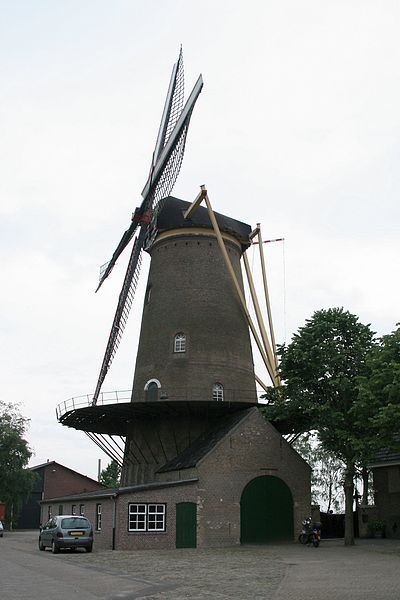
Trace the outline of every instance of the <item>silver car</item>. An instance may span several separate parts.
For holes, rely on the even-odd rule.
[[[85,516],[67,515],[60,515],[52,517],[40,530],[39,539],[39,550],[43,551],[49,546],[54,554],[58,553],[60,549],[67,548],[73,550],[77,548],[85,548],[86,552],[91,552],[93,544],[93,529],[89,520]]]
[[[2,522],[0,520],[0,537],[3,537],[3,533],[4,529]]]

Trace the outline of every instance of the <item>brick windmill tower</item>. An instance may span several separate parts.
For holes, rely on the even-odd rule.
[[[200,436],[205,434],[227,416],[257,403],[255,379],[249,329],[234,291],[206,208],[201,207],[189,218],[184,218],[191,204],[169,196],[157,217],[156,228],[157,232],[148,251],[152,257],[144,303],[142,321],[131,399],[135,409],[144,411],[128,428],[122,480],[124,484],[151,481],[154,477],[154,472],[166,462],[176,458]],[[215,215],[234,272],[243,289],[240,261],[243,252],[249,245],[250,226],[222,215]]]
[[[232,431],[240,432],[238,440],[248,439],[250,429],[260,437],[268,426],[270,445],[282,445],[282,437],[262,419],[257,409],[256,383],[266,387],[254,371],[250,331],[253,336],[273,384],[279,385],[276,357],[262,249],[263,245],[259,226],[253,230],[247,224],[213,211],[207,191],[203,185],[193,204],[170,195],[181,165],[190,118],[203,84],[200,75],[187,102],[183,107],[183,68],[181,52],[173,71],[152,161],[149,178],[142,193],[143,203],[134,212],[130,226],[124,233],[110,261],[102,270],[99,288],[108,276],[123,250],[132,242],[132,250],[94,395],[83,402],[77,397],[58,406],[58,419],[64,425],[82,430],[114,460],[122,466],[121,488],[135,494],[169,485],[192,484],[199,479],[196,468],[220,444],[229,444],[235,458],[228,459],[231,466],[245,460],[249,447],[234,452]],[[143,250],[149,253],[151,260],[145,294],[140,335],[133,380],[133,389],[129,396],[110,396],[100,390],[119,344],[134,297]],[[245,252],[254,241],[259,244],[269,325],[265,328]],[[243,261],[258,323],[258,333],[246,306],[240,261]],[[225,543],[253,540],[250,534],[238,533],[238,524],[224,537]],[[293,523],[293,501],[285,488],[289,519]],[[243,480],[254,474],[254,465],[262,458],[253,457]],[[242,520],[245,524],[256,509],[246,504]],[[202,501],[199,497],[193,504],[195,513],[191,523],[197,523],[198,508]],[[160,505],[165,518],[165,505],[143,503],[143,512]],[[171,516],[176,522],[178,540],[178,506],[178,502]],[[134,518],[139,519],[139,504],[132,502]],[[249,531],[259,532],[260,527],[250,519]],[[231,510],[236,514],[240,501],[234,500]],[[281,450],[279,461],[286,460]],[[273,466],[270,473],[275,473],[279,467]],[[276,506],[283,505],[281,496]],[[241,484],[235,494],[241,493]]]

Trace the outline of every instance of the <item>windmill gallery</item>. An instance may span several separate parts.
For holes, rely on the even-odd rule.
[[[245,251],[257,239],[262,260],[261,231],[227,216],[213,212],[207,191],[203,185],[193,203],[174,198],[171,193],[181,165],[190,118],[203,84],[200,75],[185,105],[183,101],[183,62],[181,53],[173,69],[148,180],[142,193],[143,200],[109,262],[102,271],[99,287],[110,273],[119,256],[132,240],[132,251],[94,395],[84,402],[78,398],[63,402],[57,409],[58,420],[63,425],[83,431],[114,460],[122,466],[121,487],[50,499],[41,503],[41,521],[57,512],[70,513],[76,505],[95,525],[95,546],[99,548],[129,549],[228,546],[244,543],[261,543],[281,539],[294,540],[296,526],[310,510],[310,468],[275,428],[258,411],[256,383],[263,385],[254,371],[250,332],[254,337],[274,386],[279,384],[271,322],[269,342],[256,298],[252,293],[261,335],[259,335],[245,304],[241,265],[243,260],[249,279],[249,288],[253,288]],[[137,285],[142,251],[149,252],[151,260],[143,308],[141,329],[131,396],[111,400],[101,389],[122,335]]]

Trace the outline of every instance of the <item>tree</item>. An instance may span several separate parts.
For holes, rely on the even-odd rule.
[[[100,478],[100,483],[101,483],[108,488],[115,488],[119,486],[120,475],[121,473],[121,468],[117,462],[111,461],[107,467],[101,471]]]
[[[354,544],[353,521],[353,509],[354,479],[357,462],[363,454],[362,440],[369,432],[369,422],[361,422],[352,410],[358,396],[358,378],[367,374],[366,358],[373,343],[373,333],[368,325],[361,324],[356,316],[340,308],[316,311],[294,337],[290,344],[279,348],[280,362],[280,375],[285,385],[270,392],[267,396],[272,404],[264,411],[270,420],[283,420],[301,416],[297,421],[305,431],[316,430],[323,448],[344,463],[345,521],[345,545]]]
[[[397,324],[397,329],[379,339],[371,349],[367,357],[367,374],[358,378],[358,400],[354,408],[354,414],[360,426],[367,418],[373,434],[368,441],[366,451],[369,458],[384,448],[397,451],[400,447],[400,328]]]
[[[24,438],[28,422],[19,412],[18,407],[12,404],[0,401],[0,500],[6,504],[6,521],[12,526],[22,504],[31,491],[35,476],[32,472],[25,468],[32,454],[27,442]]]

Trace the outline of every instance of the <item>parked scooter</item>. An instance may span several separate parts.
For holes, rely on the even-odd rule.
[[[302,521],[302,530],[298,538],[299,542],[305,545],[313,545],[314,547],[318,547],[320,542],[321,536],[321,523],[317,522],[313,523],[310,516]]]

